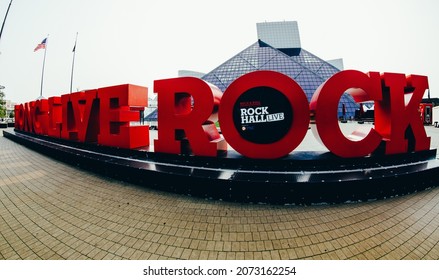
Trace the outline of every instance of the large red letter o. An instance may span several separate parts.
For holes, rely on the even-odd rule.
[[[219,111],[219,118],[221,129],[225,139],[236,151],[249,158],[272,159],[282,157],[288,154],[299,145],[307,132],[309,125],[309,109],[307,97],[300,86],[294,80],[283,74],[271,71],[255,71],[242,76],[234,81],[226,90],[223,95]],[[272,134],[278,135],[273,138],[267,130],[280,125],[283,131],[272,130]],[[246,140],[243,134],[253,132]],[[241,98],[246,95],[246,100]],[[286,102],[278,102],[283,100]]]

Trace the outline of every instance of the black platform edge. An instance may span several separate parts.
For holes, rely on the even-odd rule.
[[[341,159],[329,153],[307,152],[293,152],[287,157],[277,160],[250,160],[232,152],[225,156],[215,158],[164,154],[138,150],[119,149],[50,138],[11,130],[3,130],[4,137],[63,162],[113,178],[164,191],[211,199],[218,199],[237,202],[287,204],[304,204],[354,202],[388,198],[407,194],[434,187],[439,183],[439,161],[436,157],[436,150],[432,150],[392,156],[372,156],[358,159]]]

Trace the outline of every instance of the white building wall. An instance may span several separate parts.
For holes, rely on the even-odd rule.
[[[266,43],[275,48],[280,49],[290,49],[288,48],[297,49],[301,48],[300,36],[297,21],[284,21],[282,22],[267,22],[257,23],[257,29],[258,39]]]

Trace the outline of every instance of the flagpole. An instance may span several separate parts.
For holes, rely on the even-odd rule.
[[[74,67],[76,51],[76,47],[78,35],[78,31],[76,34],[75,45],[74,43],[73,54],[72,67],[71,74],[70,91],[70,93],[72,93],[73,77],[74,71]]]
[[[45,47],[44,50],[44,54],[42,70],[41,83],[40,95],[38,99],[38,100],[43,99],[44,99],[43,94],[43,87],[44,75],[45,65],[46,55],[48,44],[48,40],[49,34],[46,39]]]

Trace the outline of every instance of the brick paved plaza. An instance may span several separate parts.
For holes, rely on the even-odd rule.
[[[259,205],[243,204],[206,200],[161,192],[99,176],[54,160],[4,138],[0,130],[0,259],[216,259],[439,259],[439,187],[413,194],[384,200],[349,204],[305,206]],[[432,148],[438,148],[439,128],[427,127],[427,132],[432,138]]]

